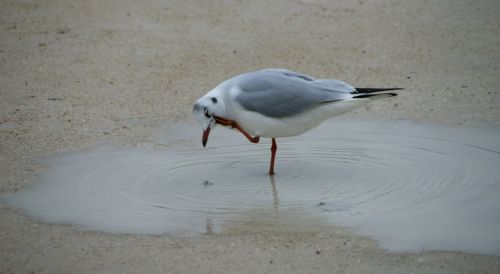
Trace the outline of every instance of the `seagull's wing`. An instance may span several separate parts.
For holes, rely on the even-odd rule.
[[[355,92],[355,88],[341,81],[335,80],[317,80],[309,76],[294,72],[282,69],[266,69],[241,75],[233,79],[232,84],[238,86],[241,91],[236,97],[236,101],[246,110],[260,113],[267,116],[276,118],[289,117],[299,114],[307,110],[323,104],[353,98],[351,93]]]

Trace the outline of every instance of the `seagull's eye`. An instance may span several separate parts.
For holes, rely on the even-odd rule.
[[[211,118],[211,117],[208,112],[208,110],[206,107],[204,113],[207,118]]]
[[[211,99],[212,103],[216,104],[217,102],[217,98],[213,97]]]

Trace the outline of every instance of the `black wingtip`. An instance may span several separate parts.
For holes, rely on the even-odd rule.
[[[353,98],[359,99],[360,98],[365,98],[381,96],[387,96],[391,97],[399,95],[396,93],[384,93],[376,94],[372,94],[364,93],[366,94],[362,94],[354,96]]]
[[[357,94],[358,93],[371,93],[385,91],[403,90],[405,88],[355,88]]]

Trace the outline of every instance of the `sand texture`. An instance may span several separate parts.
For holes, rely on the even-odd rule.
[[[267,67],[283,67],[321,78],[338,78],[359,87],[405,87],[400,96],[345,115],[349,119],[407,120],[464,127],[498,127],[500,123],[500,1],[413,1],[409,0],[339,1],[313,0],[265,1],[23,1],[0,1],[0,192],[19,192],[32,185],[46,167],[41,159],[59,153],[91,149],[102,144],[124,147],[137,147],[148,143],[159,127],[178,122],[193,122],[191,115],[192,103],[223,80],[240,73]],[[209,233],[191,237],[171,235],[115,234],[96,231],[83,231],[67,225],[42,223],[26,216],[18,209],[0,207],[0,273],[334,273],[494,273],[500,271],[500,257],[460,252],[429,251],[417,253],[386,252],[372,239],[354,234],[341,227],[312,230],[265,229],[266,223],[232,228],[218,234]]]

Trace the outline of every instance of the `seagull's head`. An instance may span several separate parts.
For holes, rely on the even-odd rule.
[[[221,97],[210,93],[197,100],[193,107],[193,114],[195,119],[199,122],[203,129],[202,140],[203,146],[207,146],[206,145],[211,128],[216,127],[216,121],[214,116],[224,117],[225,111],[225,106],[223,101]]]

